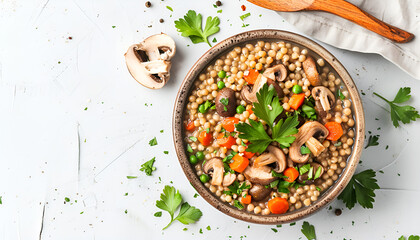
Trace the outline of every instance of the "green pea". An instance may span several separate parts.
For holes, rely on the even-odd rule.
[[[219,89],[223,89],[225,87],[225,83],[223,81],[219,81],[218,80],[217,85]]]
[[[193,164],[197,164],[198,162],[198,160],[196,156],[192,155],[191,154],[189,161],[190,159],[190,163]]]
[[[201,104],[198,109],[200,113],[204,113],[203,114],[207,112],[207,110],[204,105],[205,104]]]
[[[236,112],[239,114],[241,114],[246,110],[244,106],[243,105],[239,105],[238,107],[237,105]]]
[[[296,84],[296,85],[293,86],[292,91],[293,93],[298,94],[302,92],[302,87],[301,86]]]
[[[204,183],[208,182],[210,178],[208,175],[204,174],[203,173],[200,177],[200,181]]]
[[[203,152],[199,151],[196,153],[196,158],[198,158],[198,160],[203,160],[204,158],[205,157]]]
[[[226,72],[222,70],[218,72],[218,74],[219,78],[224,79],[226,76]]]

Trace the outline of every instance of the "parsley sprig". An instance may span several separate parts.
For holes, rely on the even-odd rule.
[[[244,123],[239,123],[235,125],[238,132],[240,132],[239,138],[250,140],[251,143],[248,147],[247,151],[252,152],[256,152],[263,153],[271,142],[278,142],[282,148],[289,147],[295,139],[293,135],[298,132],[297,125],[299,124],[297,115],[287,117],[286,120],[281,119],[275,124],[276,118],[282,113],[283,109],[277,96],[273,86],[269,87],[266,83],[259,91],[257,95],[258,102],[253,103],[253,110],[255,115],[266,122],[268,126],[272,131],[272,135],[270,137],[266,132],[262,123],[249,119],[250,124]]]
[[[209,16],[206,21],[206,24],[204,30],[202,30],[202,14],[197,14],[194,10],[189,10],[186,15],[175,22],[175,26],[180,33],[181,31],[181,35],[185,37],[189,37],[194,44],[198,43],[205,42],[211,47],[211,45],[208,39],[209,36],[219,32],[220,28],[218,26],[220,23],[220,19],[217,17],[213,17],[215,18]]]
[[[375,92],[373,94],[379,97],[388,103],[390,107],[391,117],[394,127],[399,127],[399,121],[400,121],[404,124],[410,123],[410,121],[416,121],[417,118],[420,118],[420,116],[418,112],[414,107],[407,105],[402,106],[396,105],[403,103],[407,101],[411,98],[410,91],[411,93],[411,88],[409,87],[403,87],[405,88],[400,88],[398,92],[393,101],[390,101]]]
[[[157,170],[155,169],[157,168],[153,166],[155,161],[155,157],[152,158],[152,159],[148,161],[141,165],[140,171],[141,171],[145,172],[147,176],[151,176],[153,171]]]
[[[355,205],[357,201],[363,208],[373,208],[373,204],[375,195],[374,190],[380,189],[375,178],[376,174],[372,169],[369,169],[354,175],[347,186],[339,196],[338,199],[341,199],[345,203],[347,208],[352,209]]]
[[[302,227],[301,231],[305,236],[308,240],[314,240],[316,239],[316,235],[314,226],[310,224],[306,221],[304,221]]]
[[[161,200],[156,201],[156,206],[161,209],[168,212],[171,217],[171,221],[167,226],[163,228],[163,230],[169,227],[173,222],[177,220],[186,225],[193,223],[199,220],[203,213],[198,209],[190,205],[186,202],[182,203],[183,200],[181,195],[178,190],[171,186],[166,185],[163,190],[163,192],[160,196]],[[178,214],[174,219],[174,214],[181,204],[180,210]]]
[[[365,149],[371,146],[375,146],[379,145],[378,139],[379,141],[379,135],[370,135],[368,141],[367,146],[366,144]]]

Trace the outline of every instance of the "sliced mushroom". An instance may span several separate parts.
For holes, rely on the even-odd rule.
[[[244,86],[241,92],[241,95],[242,99],[249,103],[258,102],[256,94],[267,82],[268,85],[272,85],[276,91],[278,97],[281,98],[285,95],[283,91],[277,82],[264,76],[262,75],[264,74],[259,74],[259,75],[252,88],[248,85]]]
[[[277,179],[276,177],[273,177],[271,171],[273,170],[269,167],[265,166],[260,167],[248,166],[244,171],[243,173],[246,178],[252,183],[254,184],[258,184],[267,185]]]
[[[278,81],[280,82],[285,80],[287,76],[287,71],[286,67],[282,64],[278,64],[274,66],[269,68],[264,71],[263,76],[273,80]]]
[[[335,102],[335,97],[333,93],[327,88],[323,86],[319,86],[313,88],[311,93],[315,100],[315,101],[319,101],[319,102],[321,105],[323,110],[326,112],[330,110],[332,106]]]
[[[314,156],[316,157],[320,155],[325,149],[324,145],[315,138],[313,137],[312,137],[307,140],[305,144],[309,149]]]
[[[280,173],[284,171],[286,167],[286,157],[284,153],[280,148],[271,145],[267,147],[268,153],[261,154],[261,155],[257,157],[254,161],[254,167],[259,167],[267,165],[274,163],[277,166],[273,169],[278,173]]]
[[[166,84],[170,77],[170,72],[171,64],[170,60],[174,55],[176,51],[175,43],[172,38],[167,35],[162,33],[148,37],[142,42],[138,44],[134,44],[130,46],[125,54],[126,65],[130,73],[135,80],[144,86],[153,89],[157,89],[161,88]]]
[[[211,175],[212,177],[210,184],[215,185],[221,186],[224,178],[224,166],[221,158],[215,157],[205,162],[204,166],[203,164],[203,169],[205,173]]]
[[[236,98],[235,93],[232,89],[228,88],[223,88],[223,89],[219,91],[217,96],[216,97],[215,102],[216,110],[219,115],[223,117],[230,117],[235,115],[236,111]]]
[[[264,186],[260,184],[254,184],[249,190],[249,194],[251,195],[253,200],[256,201],[261,201],[268,197],[271,191],[271,188],[267,188]]]
[[[299,175],[298,180],[298,182],[303,183],[309,185],[313,183],[318,179],[321,177],[324,172],[324,169],[320,164],[316,163],[312,162],[314,163],[310,163],[311,168],[310,168],[308,172],[304,173],[303,175]],[[321,168],[320,172],[321,170],[319,177],[318,175],[316,180],[315,178],[316,172],[317,172],[319,168]],[[308,180],[310,171],[312,171],[312,179]]]
[[[318,86],[322,83],[321,82],[318,71],[317,72],[316,64],[313,58],[309,56],[308,56],[304,62],[302,64],[307,80],[308,79],[312,86]]]
[[[301,150],[302,145],[310,141],[309,145],[313,144],[314,140],[309,138],[315,138],[323,139],[328,136],[329,131],[320,123],[315,121],[311,121],[305,123],[299,130],[299,132],[295,135],[296,137],[295,141],[294,141],[289,149],[289,156],[292,161],[296,163],[303,163],[307,162],[309,158],[309,154],[302,155]]]
[[[230,186],[236,179],[236,174],[230,173],[229,173],[224,176],[222,185],[225,187]]]

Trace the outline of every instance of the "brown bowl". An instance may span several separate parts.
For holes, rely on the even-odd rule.
[[[329,52],[324,48],[310,39],[294,33],[284,31],[267,29],[239,33],[220,42],[205,53],[192,67],[186,76],[179,90],[175,103],[173,117],[173,135],[175,147],[179,161],[184,172],[190,182],[202,197],[213,206],[222,212],[234,218],[254,223],[275,225],[289,222],[293,222],[308,216],[318,211],[334,200],[342,191],[346,186],[355,172],[363,148],[365,125],[363,108],[358,91],[352,79],[342,64]],[[346,167],[340,176],[338,180],[311,205],[294,211],[279,215],[272,214],[266,215],[256,214],[240,210],[228,204],[221,201],[220,198],[209,191],[200,180],[193,166],[190,164],[187,156],[185,139],[185,127],[183,123],[186,107],[193,83],[204,69],[218,57],[237,46],[242,45],[248,42],[254,42],[259,40],[285,41],[308,48],[312,55],[321,57],[331,66],[349,91],[355,119],[355,139],[352,153],[348,159]]]

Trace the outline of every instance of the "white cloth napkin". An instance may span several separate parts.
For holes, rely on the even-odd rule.
[[[420,0],[347,0],[373,16],[387,23],[412,33],[416,36],[410,43],[396,43],[366,29],[345,19],[329,13],[317,11],[287,12],[278,12],[283,18],[306,34],[311,36],[319,40],[339,48],[355,51],[369,53],[378,53],[401,68],[415,78],[420,80]]]

